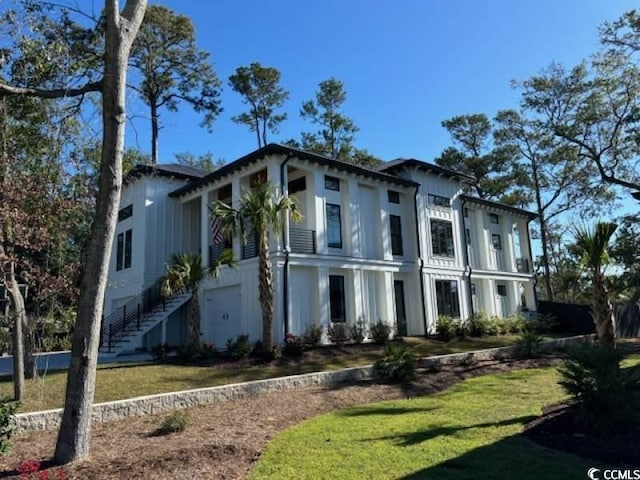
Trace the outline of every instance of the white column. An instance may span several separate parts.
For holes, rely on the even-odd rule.
[[[497,315],[498,311],[497,304],[497,288],[495,280],[491,279],[487,281],[487,293],[484,298],[488,300],[486,313],[490,315]]]
[[[317,268],[318,290],[318,300],[319,326],[322,328],[323,342],[328,342],[327,331],[330,324],[330,308],[329,285],[329,273],[327,268],[321,267]]]
[[[347,194],[342,196],[344,208],[344,217],[342,225],[344,238],[346,241],[345,249],[347,253],[355,257],[362,257],[362,247],[361,243],[362,239],[359,212],[359,193],[357,181],[351,178],[346,182],[341,182],[347,185]]]
[[[477,268],[488,270],[491,264],[490,259],[492,255],[492,250],[490,240],[488,237],[489,233],[485,227],[485,212],[481,210],[471,210],[475,216],[476,233],[478,244],[478,249],[476,253]]]
[[[381,255],[384,260],[392,260],[393,258],[391,247],[389,217],[389,213],[386,207],[388,202],[386,189],[379,189],[379,208],[380,212],[379,221],[379,239],[377,243],[378,255]],[[410,239],[403,235],[403,246],[405,254],[408,254],[408,248],[407,241]],[[402,217],[404,231],[404,223],[408,220]]]
[[[397,320],[395,316],[394,294],[393,273],[391,272],[380,272],[376,274],[376,280],[381,284],[380,295],[378,300],[379,304],[379,310],[381,313],[381,320],[391,326],[394,333],[395,334],[397,330]],[[372,323],[376,323],[378,319],[371,319]]]
[[[526,307],[531,311],[536,311],[535,297],[534,286],[532,279],[531,281],[522,282],[524,287],[524,294],[526,303]]]
[[[313,203],[315,212],[315,224],[317,248],[317,253],[325,256],[328,252],[326,233],[326,222],[324,174],[315,170],[311,174],[310,183],[313,189],[311,193],[314,197]]]
[[[209,264],[209,247],[211,234],[209,214],[208,192],[204,192],[200,198],[201,200],[200,204],[201,212],[201,257],[202,263],[205,268],[208,268]]]
[[[505,312],[505,317],[513,313],[517,313],[519,311],[520,301],[520,295],[518,286],[519,282],[515,281],[506,281],[507,289],[507,296],[509,308],[509,312]]]
[[[348,271],[345,271],[345,283],[349,281],[349,277],[351,277],[351,288],[347,289],[346,296],[347,324],[352,325],[362,318],[364,314],[363,299],[363,292],[365,287],[363,283],[363,274],[362,270],[356,269],[352,269],[349,276]]]
[[[505,270],[511,272],[516,271],[515,258],[515,254],[513,238],[513,223],[511,217],[501,216],[502,224],[502,236],[504,240],[503,243],[503,251],[505,262]]]
[[[267,164],[267,179],[275,186],[277,195],[285,192],[282,192],[280,175],[280,161],[272,161]],[[281,251],[283,247],[282,244],[282,232],[278,231],[270,235],[269,243],[271,251]],[[286,172],[286,165],[285,170]],[[286,186],[286,179],[285,184]]]

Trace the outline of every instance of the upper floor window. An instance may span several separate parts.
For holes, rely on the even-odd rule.
[[[291,180],[288,184],[288,193],[290,194],[294,194],[298,192],[306,190],[306,177],[304,176],[297,179],[293,180]]]
[[[390,190],[388,190],[388,201],[389,203],[398,204],[400,203],[400,196],[399,192]]]
[[[341,221],[341,212],[340,205],[326,203],[326,234],[328,247],[333,248],[342,248]]]
[[[498,284],[497,287],[497,294],[504,297],[507,296],[507,290],[506,285],[502,284]]]
[[[499,224],[499,216],[496,214],[489,214],[489,219],[491,224]]]
[[[401,221],[401,217],[396,215],[389,215],[390,223],[390,229],[391,249],[393,255],[403,255],[402,234]]]
[[[267,182],[267,169],[263,169],[250,175],[249,180],[251,189],[252,188],[254,188]]]
[[[218,189],[217,196],[218,200],[230,205],[232,200],[232,186],[233,185],[229,184]]]
[[[450,221],[436,220],[431,219],[431,229],[432,251],[434,255],[438,255],[451,257],[455,256],[452,224]]]
[[[132,230],[130,229],[125,232],[118,234],[117,238],[116,261],[116,271],[121,271],[119,270],[130,268],[132,260]]]
[[[132,205],[128,205],[128,206],[123,208],[119,210],[118,215],[118,222],[119,222],[128,218],[132,216]]]
[[[432,194],[428,194],[428,202],[430,206],[442,207],[443,208],[450,208],[451,204],[451,202],[450,198],[442,196]]]
[[[324,178],[325,182],[325,189],[327,190],[340,191],[340,181],[338,178],[326,175],[325,176]]]
[[[502,246],[501,237],[499,234],[492,234],[492,244],[494,249],[498,250],[502,250]]]

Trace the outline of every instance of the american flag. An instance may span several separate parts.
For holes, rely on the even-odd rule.
[[[219,217],[213,215],[211,218],[211,232],[212,236],[213,244],[224,244],[224,237],[222,229],[222,224]]]

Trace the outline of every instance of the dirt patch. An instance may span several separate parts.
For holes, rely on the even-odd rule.
[[[350,406],[427,394],[443,390],[464,379],[485,374],[509,371],[514,369],[547,366],[556,362],[552,358],[506,362],[490,361],[447,366],[435,371],[420,371],[417,381],[410,386],[388,385],[368,382],[331,388],[314,387],[291,391],[271,393],[248,398],[186,410],[193,423],[186,431],[165,436],[153,436],[154,432],[167,414],[138,417],[105,424],[94,424],[92,435],[91,459],[64,467],[70,478],[79,479],[165,478],[180,479],[208,478],[225,479],[240,479],[245,477],[268,443],[277,433],[313,416]],[[12,451],[0,459],[0,477],[15,475],[17,466],[28,458],[44,462],[50,459],[54,449],[56,432],[31,432],[15,438]]]

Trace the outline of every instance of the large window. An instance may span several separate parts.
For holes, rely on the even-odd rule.
[[[329,275],[329,293],[331,322],[346,322],[345,293],[344,276],[334,275]]]
[[[455,256],[453,234],[452,227],[452,223],[448,221],[438,220],[431,220],[432,251],[434,255],[453,257]]]
[[[457,281],[449,280],[436,280],[435,283],[438,315],[448,315],[454,317],[460,317],[459,301],[458,294],[458,285]]]
[[[342,248],[341,216],[340,206],[338,205],[326,203],[326,212],[327,222],[326,231],[328,247],[333,248]]]
[[[450,208],[451,204],[451,202],[450,198],[442,196],[432,194],[428,194],[428,202],[430,206],[432,206],[444,208]]]
[[[393,255],[403,255],[402,234],[401,221],[401,217],[396,215],[389,215],[390,223],[390,229],[391,249]]]
[[[119,271],[123,269],[131,268],[132,258],[132,230],[130,229],[125,232],[118,234],[117,239],[116,264],[116,270]]]

